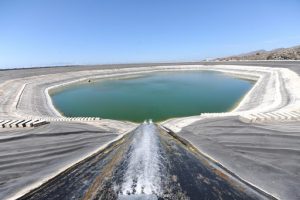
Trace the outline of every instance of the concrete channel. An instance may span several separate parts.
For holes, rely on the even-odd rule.
[[[49,199],[55,200],[74,199],[226,199],[230,200],[235,199],[276,199],[257,188],[241,180],[236,176],[204,156],[191,145],[177,137],[171,132],[161,127],[150,122],[146,122],[139,126],[134,130],[117,141],[113,142],[106,148],[83,160],[27,194],[19,198],[19,200],[26,200]]]

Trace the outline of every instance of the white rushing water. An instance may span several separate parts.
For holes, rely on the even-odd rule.
[[[127,199],[126,195],[128,198],[130,193],[130,199],[142,198],[145,199],[152,199],[156,197],[154,194],[159,195],[161,192],[161,175],[160,164],[159,143],[159,139],[156,131],[158,131],[155,125],[150,121],[146,122],[139,127],[136,132],[132,144],[132,149],[129,156],[129,160],[128,167],[125,173],[124,181],[121,187],[123,195],[119,198],[123,199]]]

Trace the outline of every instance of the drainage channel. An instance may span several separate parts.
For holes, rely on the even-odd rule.
[[[203,156],[193,148],[179,140],[175,137],[151,122],[145,123],[118,141],[114,142],[110,146],[75,165],[19,199],[24,200],[50,199],[54,200],[75,199],[90,199],[94,200],[99,199],[148,199],[219,199],[227,200],[238,199],[272,199],[274,198],[240,181],[212,162]]]

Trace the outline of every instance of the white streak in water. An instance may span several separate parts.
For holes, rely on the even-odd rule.
[[[151,123],[147,124],[143,124],[138,128],[133,140],[132,146],[132,150],[130,154],[128,167],[124,177],[124,181],[121,187],[123,195],[129,194],[142,195],[161,194],[161,181],[159,151],[159,139],[156,133],[157,129],[155,125]],[[133,197],[132,195],[129,196]]]

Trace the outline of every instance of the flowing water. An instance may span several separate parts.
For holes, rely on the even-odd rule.
[[[225,171],[217,165],[204,157],[191,146],[183,143],[151,122],[145,122],[132,132],[103,150],[75,165],[21,198],[34,200],[47,199],[57,200],[78,199],[90,200],[107,199],[133,200],[137,199],[148,200],[175,199],[180,199],[184,200],[191,199],[221,199],[225,200],[266,199],[270,199],[265,194],[243,182]]]
[[[122,190],[122,194],[131,194],[142,195],[140,194],[150,195],[154,193],[157,194],[161,194],[161,178],[160,174],[162,174],[161,157],[159,150],[159,142],[157,134],[155,132],[156,128],[153,124],[147,125],[143,124],[136,132],[136,136],[132,142],[132,148],[128,155],[129,156],[127,169],[124,176],[124,181],[121,186]]]

